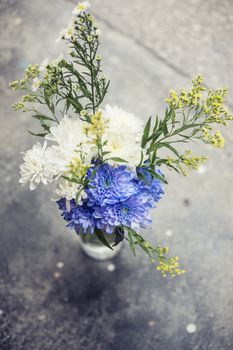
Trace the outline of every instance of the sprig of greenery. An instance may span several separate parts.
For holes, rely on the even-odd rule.
[[[159,246],[153,247],[150,242],[146,241],[144,238],[131,228],[125,226],[124,229],[128,235],[127,239],[130,247],[134,255],[136,256],[136,247],[139,246],[149,257],[151,263],[155,263],[157,270],[161,272],[162,276],[166,277],[168,274],[173,277],[176,275],[180,275],[186,272],[184,271],[186,270],[180,269],[179,265],[179,261],[178,257],[167,257],[168,250],[167,246],[163,247]]]
[[[101,63],[101,58],[98,54],[98,50],[100,42],[98,29],[91,15],[83,12],[72,19],[70,26],[62,37],[69,46],[70,51],[71,61],[68,61],[62,58],[49,63],[45,61],[42,66],[36,65],[30,65],[25,72],[25,77],[21,80],[10,83],[10,87],[14,90],[21,90],[27,92],[18,103],[12,106],[16,110],[31,111],[34,113],[33,118],[39,120],[44,132],[32,135],[43,136],[50,132],[51,124],[59,122],[59,116],[63,117],[69,110],[72,107],[75,113],[77,113],[81,119],[91,123],[90,115],[95,114],[98,108],[102,102],[108,90],[109,83],[102,74]],[[38,110],[39,105],[46,106],[48,113],[43,113]],[[59,107],[62,102],[62,109]]]
[[[211,133],[214,124],[220,124],[226,126],[228,121],[233,120],[233,116],[227,111],[223,105],[227,93],[227,89],[220,89],[215,91],[211,90],[206,91],[202,83],[204,79],[199,75],[192,81],[193,85],[189,92],[183,89],[179,95],[173,90],[170,91],[170,96],[166,101],[168,105],[163,119],[159,120],[158,115],[155,119],[154,125],[152,127],[152,117],[149,118],[145,126],[141,144],[145,155],[142,159],[140,166],[146,159],[146,165],[154,172],[155,167],[164,164],[179,173],[186,174],[185,170],[183,169],[182,165],[186,165],[189,169],[195,169],[207,158],[203,157],[190,157],[190,150],[180,155],[175,145],[179,143],[185,143],[198,140],[222,149],[224,144],[224,140],[220,132]],[[158,154],[161,149],[165,149],[174,157],[160,158]]]
[[[62,37],[68,42],[70,49],[70,54],[74,62],[70,63],[64,62],[63,66],[66,70],[67,75],[70,76],[75,77],[78,83],[78,93],[75,97],[70,94],[70,102],[72,105],[72,100],[78,100],[80,104],[78,106],[74,106],[77,112],[79,113],[84,110],[92,114],[94,114],[102,102],[107,92],[109,85],[109,83],[102,74],[102,70],[100,65],[101,61],[101,57],[98,53],[99,44],[100,44],[98,28],[92,15],[84,13],[78,15],[73,23],[74,29],[70,38]],[[83,68],[82,71],[76,69],[77,66]],[[84,99],[87,101],[82,106],[81,102]]]

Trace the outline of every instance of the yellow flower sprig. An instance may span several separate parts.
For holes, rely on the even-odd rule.
[[[145,154],[149,157],[145,159],[152,172],[155,166],[164,164],[184,175],[187,175],[185,167],[192,170],[196,170],[202,162],[206,160],[206,157],[190,156],[190,151],[187,151],[181,156],[175,146],[179,143],[186,143],[192,141],[200,141],[218,148],[223,148],[224,144],[224,138],[219,130],[214,130],[217,123],[227,127],[229,121],[233,121],[233,116],[226,108],[224,104],[227,93],[227,88],[214,90],[206,88],[203,84],[203,77],[199,75],[192,80],[192,86],[189,90],[183,89],[178,93],[174,90],[170,91],[169,97],[165,100],[168,104],[164,118],[160,120],[156,117],[154,126],[151,126],[151,118],[149,118],[144,130],[142,141],[142,148],[146,149]],[[168,158],[162,158],[158,155],[161,148],[169,152]],[[170,155],[172,153],[172,158]]]
[[[202,84],[203,80],[203,76],[199,75],[194,79],[192,80],[192,84],[193,84],[192,88],[188,91],[184,89],[182,89],[180,94],[179,94],[174,90],[170,90],[169,95],[169,97],[165,99],[165,101],[171,108],[176,109],[183,109],[189,106],[197,106],[200,102],[202,98],[203,94],[203,92],[207,90],[206,89]]]
[[[163,247],[161,246],[153,247],[150,242],[144,240],[144,238],[131,228],[127,227],[124,227],[125,231],[127,231],[128,235],[128,240],[131,249],[135,256],[136,254],[135,246],[138,245],[146,252],[150,259],[150,262],[156,264],[156,269],[161,272],[162,276],[165,277],[169,274],[172,278],[177,275],[181,275],[185,273],[185,270],[180,268],[179,261],[178,257],[167,257],[168,252],[169,250],[167,246]]]
[[[89,164],[85,164],[79,156],[75,156],[71,159],[70,164],[68,167],[69,173],[70,174],[76,178],[80,179],[80,182],[86,176],[87,170],[92,166]]]
[[[216,131],[213,135],[209,133],[209,132],[208,128],[203,128],[202,133],[203,131],[203,140],[207,143],[212,145],[217,148],[223,148],[225,143],[224,138],[219,130]]]
[[[192,155],[192,151],[190,150],[186,150],[185,153],[176,158],[168,157],[165,164],[171,167],[171,168],[175,167],[182,175],[187,176],[187,172],[185,168],[189,169],[190,170],[198,170],[201,164],[207,160],[208,158],[204,156],[196,156]]]
[[[92,144],[96,147],[97,147],[98,152],[98,156],[101,160],[103,157],[103,146],[107,143],[103,140],[103,136],[107,127],[108,123],[108,121],[103,119],[102,114],[103,113],[99,110],[89,117],[89,122],[84,125],[83,130],[86,135],[88,135],[91,144]],[[86,116],[86,111],[82,111],[81,114],[85,114]]]
[[[179,263],[179,259],[178,257],[166,258],[162,255],[163,256],[158,256],[158,261],[159,261],[157,266],[156,269],[161,272],[162,276],[165,277],[168,275],[172,276],[170,277],[175,277],[177,274],[178,276],[184,274],[186,271],[184,269],[180,269]]]

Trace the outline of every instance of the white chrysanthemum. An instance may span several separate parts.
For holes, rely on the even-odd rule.
[[[73,149],[75,149],[77,145],[84,143],[86,141],[86,137],[83,131],[82,121],[78,118],[70,117],[66,115],[65,115],[58,124],[50,128],[50,134],[46,135],[46,139],[55,142],[60,146],[65,148],[70,145],[72,145]]]
[[[26,152],[23,158],[24,162],[20,167],[20,171],[21,177],[19,181],[23,185],[28,182],[30,183],[30,189],[33,190],[41,183],[45,185],[49,183],[53,182],[53,179],[57,172],[57,168],[56,165],[52,164],[50,160],[50,151],[47,147],[47,143],[45,141],[43,146],[39,143],[37,143],[30,149]]]
[[[50,128],[50,134],[46,135],[46,139],[55,142],[62,147],[66,147],[68,145],[72,145],[74,149],[77,145],[78,145],[85,142],[86,141],[86,137],[84,132],[83,131],[83,127],[82,122],[79,118],[71,117],[65,115],[58,124]]]
[[[91,5],[90,5],[89,1],[85,1],[81,2],[76,6],[72,12],[72,14],[77,15],[84,13]]]
[[[65,171],[73,158],[78,156],[80,152],[81,152],[86,164],[90,163],[92,158],[95,154],[91,144],[88,142],[85,132],[84,134],[83,123],[79,118],[65,116],[58,125],[50,128],[50,134],[46,135],[46,139],[58,143],[51,148],[52,158],[53,162],[59,166],[61,170]]]
[[[140,162],[141,154],[141,141],[143,133],[143,122],[137,117],[133,114],[126,112],[117,107],[111,107],[108,104],[102,112],[102,116],[105,121],[107,125],[104,135],[104,140],[107,140],[106,150],[111,152],[110,157],[118,157],[128,161],[130,165],[136,166]]]

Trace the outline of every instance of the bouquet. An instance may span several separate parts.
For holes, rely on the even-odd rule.
[[[61,56],[53,60],[45,59],[41,64],[30,65],[26,68],[24,78],[9,84],[15,90],[21,90],[27,92],[12,108],[30,113],[40,123],[41,131],[30,134],[44,139],[43,143],[38,142],[30,149],[25,152],[20,170],[21,174],[20,184],[28,184],[32,191],[40,185],[53,185],[55,199],[69,228],[74,230],[78,235],[88,237],[94,236],[111,250],[122,241],[126,240],[135,255],[137,245],[141,247],[164,277],[168,274],[173,276],[185,273],[179,266],[178,257],[168,257],[168,248],[159,245],[154,248],[140,233],[140,229],[149,227],[151,223],[150,212],[157,204],[164,194],[165,174],[167,168],[183,175],[189,170],[196,170],[206,157],[194,155],[189,149],[181,153],[177,146],[182,143],[186,145],[192,141],[200,141],[221,149],[225,142],[220,132],[213,129],[215,124],[225,125],[233,118],[223,105],[227,93],[227,89],[207,90],[203,84],[202,76],[195,77],[189,90],[182,89],[180,93],[171,90],[166,102],[167,106],[163,117],[149,118],[145,125],[140,118],[115,106],[108,105],[102,106],[109,87],[109,82],[102,73],[101,64],[101,57],[98,53],[101,33],[93,17],[88,11],[90,5],[88,1],[83,1],[75,7],[72,18],[67,28],[61,31],[58,40],[62,40],[69,46],[67,58]]]

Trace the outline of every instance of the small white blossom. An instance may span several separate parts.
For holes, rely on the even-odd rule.
[[[50,158],[50,150],[47,146],[46,140],[43,146],[39,143],[37,143],[30,149],[26,152],[23,158],[24,162],[20,167],[20,171],[21,177],[19,181],[21,183],[24,185],[25,183],[29,182],[30,186],[30,190],[33,190],[41,183],[45,185],[52,182],[57,171],[56,166],[51,163]]]
[[[64,28],[60,30],[59,36],[55,41],[56,43],[61,42],[59,41],[65,37],[66,29]]]
[[[55,191],[56,195],[56,197],[52,199],[54,200],[58,200],[61,198],[66,198],[68,201],[76,198],[77,193],[79,193],[79,200],[77,204],[82,204],[82,200],[86,198],[87,196],[84,190],[77,184],[73,182],[67,180],[63,178],[59,178],[57,182],[57,186]]]
[[[33,92],[36,92],[41,85],[42,82],[41,79],[40,79],[37,77],[33,79],[33,82],[31,88]]]
[[[45,58],[42,62],[39,68],[39,70],[42,74],[46,69],[46,68],[49,64],[49,58]]]
[[[99,29],[98,28],[95,32],[96,37],[97,36],[100,36],[101,34],[101,30]]]
[[[81,187],[77,184],[73,182],[67,180],[63,178],[60,178],[57,182],[57,186],[55,192],[57,196],[56,200],[57,200],[64,197],[68,200],[75,199],[76,195],[80,188]]]
[[[54,66],[57,66],[64,58],[64,56],[62,52],[56,59],[55,59],[50,63]]]
[[[70,19],[72,20],[70,21],[67,28],[63,28],[60,32],[59,36],[56,40],[56,42],[58,42],[62,39],[71,39],[71,38],[74,34],[74,19]]]
[[[72,12],[72,14],[77,15],[84,13],[90,6],[90,5],[89,1],[85,1],[81,2],[76,6]]]

